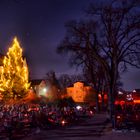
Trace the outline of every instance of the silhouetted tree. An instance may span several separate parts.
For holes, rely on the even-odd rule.
[[[72,84],[71,78],[70,75],[66,74],[62,74],[59,78],[58,80],[59,80],[60,85],[61,89],[64,89]]]
[[[91,15],[92,20],[83,22],[70,21],[66,26],[67,28],[67,33],[64,39],[58,48],[59,51],[63,52],[71,52],[72,56],[72,59],[76,60],[75,62],[82,65],[84,61],[87,61],[87,53],[91,60],[95,60],[104,72],[106,77],[109,88],[109,102],[111,117],[114,113],[114,101],[116,93],[117,87],[117,81],[119,74],[127,69],[129,65],[140,68],[140,29],[140,20],[139,4],[137,0],[110,0],[109,2],[96,4],[91,5],[87,13]]]
[[[114,115],[114,100],[116,93],[116,88],[118,76],[120,71],[125,71],[127,68],[128,64],[135,67],[140,68],[140,43],[139,45],[140,37],[140,19],[139,21],[140,16],[138,7],[140,7],[140,3],[136,0],[112,0],[108,3],[103,3],[95,6],[95,4],[91,5],[88,11],[90,15],[92,15],[93,19],[97,21],[99,25],[98,27],[99,33],[95,34],[98,36],[99,48],[103,51],[101,51],[103,56],[104,55],[108,58],[107,61],[103,61],[101,55],[97,57],[100,60],[102,60],[101,64],[104,68],[108,77],[109,84],[110,88],[110,101],[109,99],[110,103],[111,117],[113,113]]]
[[[76,75],[72,75],[70,76],[72,84],[74,84],[74,83],[79,81],[84,82],[85,82],[85,79],[83,75],[82,74],[78,74]]]
[[[48,71],[50,72],[46,73],[46,81],[48,92],[47,90],[49,100],[52,101],[53,101],[60,97],[60,91],[59,93],[60,88],[59,83],[54,71]]]
[[[62,97],[64,94],[64,97],[67,93],[67,92],[66,88],[71,85],[72,85],[72,82],[70,76],[67,74],[62,74],[58,79],[60,87],[60,92]]]
[[[72,52],[72,55],[71,60],[73,63],[75,65],[83,67],[84,76],[85,76],[89,84],[90,82],[94,89],[96,89],[96,106],[98,111],[98,94],[101,87],[99,86],[103,86],[100,83],[101,79],[105,78],[105,74],[103,70],[102,71],[102,73],[99,73],[103,68],[102,67],[95,58],[93,53],[94,53],[92,48],[94,47],[98,53],[100,51],[98,46],[97,45],[98,42],[97,41],[95,32],[96,30],[96,23],[93,21],[86,22],[84,21],[77,22],[75,21],[71,21],[66,24],[67,30],[67,35],[65,39],[63,41],[58,48],[58,52]],[[91,42],[89,41],[92,41],[92,47],[90,44]],[[105,59],[103,56],[103,60]],[[103,77],[101,76],[104,75]]]
[[[54,85],[58,87],[59,87],[59,83],[55,73],[54,71],[50,71],[46,73],[46,79],[47,83],[51,86]]]

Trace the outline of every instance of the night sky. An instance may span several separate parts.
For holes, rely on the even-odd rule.
[[[26,56],[29,67],[30,72],[30,76],[32,79],[39,78],[43,78],[47,72],[51,70],[55,71],[59,75],[64,73],[71,74],[77,74],[77,70],[75,68],[71,68],[68,64],[68,58],[65,56],[61,56],[56,53],[57,46],[63,38],[65,34],[65,29],[64,24],[68,21],[74,19],[78,20],[83,18],[85,15],[84,11],[93,0],[0,0],[0,49],[4,54],[7,50],[9,44],[14,36],[17,36],[20,41],[24,51],[24,55]],[[140,70],[130,69],[127,73],[123,74],[122,79],[124,83],[124,89],[129,90],[136,88],[140,88]]]

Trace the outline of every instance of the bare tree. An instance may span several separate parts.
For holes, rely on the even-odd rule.
[[[92,20],[88,22],[89,21],[81,22],[76,22],[74,21],[68,24],[67,25],[67,32],[66,36],[63,41],[60,45],[58,49],[64,51],[71,52],[72,56],[72,59],[77,60],[74,62],[81,64],[86,64],[87,60],[88,60],[87,55],[91,61],[87,61],[92,65],[93,60],[101,67],[105,74],[106,79],[109,86],[109,103],[111,115],[111,119],[114,114],[114,103],[117,87],[117,79],[121,72],[125,71],[128,67],[130,65],[135,67],[140,68],[140,19],[139,4],[137,0],[111,0],[107,3],[94,4],[89,7],[88,12],[91,16]],[[94,68],[96,69],[97,64]]]
[[[70,76],[67,74],[63,74],[58,78],[60,87],[61,95],[62,97],[62,95],[66,95],[67,93],[67,92],[66,88],[71,85],[72,85],[72,82]]]
[[[60,53],[65,52],[71,52],[72,54],[71,59],[71,63],[77,66],[79,66],[83,67],[84,76],[86,77],[88,82],[91,83],[91,84],[96,91],[96,103],[97,111],[99,106],[98,101],[98,94],[101,88],[101,79],[105,78],[105,74],[103,70],[102,69],[102,67],[95,58],[93,48],[97,51],[96,52],[100,53],[99,47],[96,45],[98,44],[96,36],[96,23],[92,20],[90,21],[82,21],[78,22],[74,21],[71,21],[66,24],[67,30],[67,35],[63,41],[58,48],[58,52]],[[103,55],[102,59],[104,60],[106,59]],[[102,70],[102,72],[100,71]]]
[[[59,77],[58,81],[59,80],[60,85],[61,89],[64,89],[72,84],[71,77],[67,74],[63,74]]]
[[[54,71],[50,71],[46,73],[46,80],[48,85],[52,86],[55,85],[58,89],[59,87],[59,85],[58,80]]]
[[[49,101],[53,101],[59,98],[60,96],[59,88],[60,89],[59,83],[54,71],[50,71],[46,73],[46,81],[47,87],[48,91],[47,89],[48,97]]]
[[[106,4],[100,4],[96,7],[93,3],[88,10],[88,13],[93,16],[91,17],[99,23],[99,33],[97,34],[99,41],[99,46],[102,51],[102,54],[106,56],[109,60],[105,62],[105,61],[101,62],[103,67],[104,67],[108,76],[108,80],[110,85],[110,101],[111,116],[112,115],[114,114],[114,101],[116,90],[117,79],[120,71],[125,71],[127,68],[128,64],[135,67],[140,68],[140,63],[139,59],[140,55],[140,19],[139,8],[137,7],[140,7],[139,2],[136,0],[113,0]]]

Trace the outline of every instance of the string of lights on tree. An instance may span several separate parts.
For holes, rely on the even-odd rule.
[[[30,85],[29,81],[28,80],[28,69],[27,65],[26,60],[22,55],[22,48],[20,46],[19,42],[16,37],[15,37],[12,44],[3,60],[3,66],[1,68],[0,85],[0,90],[3,97],[3,98],[8,99],[14,99],[23,98],[25,96]]]

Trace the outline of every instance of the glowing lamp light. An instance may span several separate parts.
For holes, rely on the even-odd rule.
[[[98,94],[98,97],[101,98],[101,94]]]
[[[43,87],[40,91],[39,95],[44,96],[46,96],[46,94],[48,90],[46,87],[44,89]]]
[[[140,100],[134,100],[134,103],[140,104]]]
[[[133,100],[133,98],[131,94],[128,94],[126,97],[127,100],[129,101]]]
[[[47,88],[45,88],[44,87],[43,92],[47,92]]]
[[[90,111],[91,116],[93,113],[93,111]]]
[[[60,123],[65,124],[65,121],[64,120]]]
[[[119,95],[123,95],[123,92],[119,91],[118,92]]]
[[[83,108],[81,106],[77,106],[76,109],[79,110]]]
[[[68,123],[64,120],[61,121],[62,126],[63,126]]]
[[[118,115],[117,118],[118,119],[120,119],[122,117]]]

